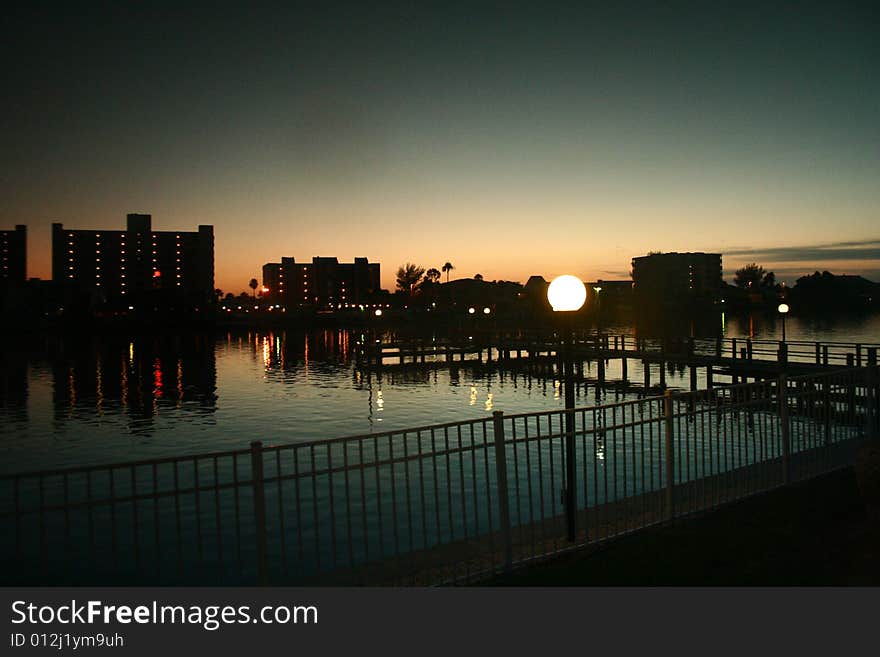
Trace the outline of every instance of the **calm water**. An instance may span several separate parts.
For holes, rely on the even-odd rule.
[[[246,447],[251,440],[279,443],[352,435],[485,416],[498,409],[510,413],[562,408],[558,384],[546,379],[474,365],[425,371],[386,369],[381,375],[359,372],[352,359],[357,333],[334,331],[247,332],[169,337],[24,337],[0,353],[0,445],[3,473]],[[848,342],[880,342],[880,315],[832,320],[788,318],[787,338]],[[782,325],[774,318],[725,318],[716,329],[725,336],[779,339]],[[578,391],[580,405],[623,400],[626,393],[587,386]],[[668,385],[686,387],[686,371],[667,376]],[[629,380],[642,381],[641,364],[630,361]],[[607,373],[609,380],[619,376],[619,365],[613,362]]]

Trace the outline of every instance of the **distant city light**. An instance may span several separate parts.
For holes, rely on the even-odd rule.
[[[381,317],[383,313],[382,309],[380,308],[378,309],[376,309],[374,313],[376,317]]]
[[[491,313],[491,309],[488,307],[484,307],[483,312],[485,315],[489,315]]]
[[[468,312],[470,314],[474,314],[476,311],[474,307],[469,307]]]

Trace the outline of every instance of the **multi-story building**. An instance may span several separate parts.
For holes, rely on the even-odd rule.
[[[188,308],[197,308],[212,302],[214,286],[214,249],[213,226],[200,224],[197,231],[153,231],[149,214],[128,214],[126,230],[71,230],[58,223],[53,224],[52,243],[52,279],[64,289],[90,293],[96,303],[132,303],[143,298],[164,302],[185,303]]]
[[[672,252],[651,254],[632,259],[633,292],[640,301],[662,306],[677,305],[688,303],[712,303],[720,299],[722,286],[722,255],[701,252],[685,253]]]
[[[311,263],[296,263],[294,257],[283,257],[279,263],[266,263],[263,267],[263,286],[269,289],[264,295],[269,301],[290,306],[309,305],[338,308],[367,303],[380,288],[380,263],[369,263],[366,257],[355,258],[353,263],[339,263],[336,257],[313,257]]]
[[[7,284],[13,284],[20,285],[25,283],[27,274],[27,231],[25,225],[16,225],[14,230],[0,230],[0,282]]]

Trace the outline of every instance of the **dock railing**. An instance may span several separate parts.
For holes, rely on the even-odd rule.
[[[467,582],[569,550],[586,547],[849,465],[858,445],[878,431],[878,368],[862,367],[684,393],[673,392],[614,404],[509,415],[497,410],[491,417],[343,438],[278,445],[254,442],[246,449],[0,476],[0,525],[6,584],[398,584],[427,585]],[[576,481],[566,483],[565,414],[574,415]],[[568,540],[563,490],[570,485],[576,488],[575,541]]]
[[[659,338],[620,333],[598,332],[594,329],[575,331],[574,349],[579,355],[621,358],[666,357],[673,360],[692,359],[779,361],[814,365],[818,368],[831,367],[845,368],[876,365],[880,343],[855,343],[834,341],[776,340],[761,338],[714,337],[678,338]],[[365,338],[355,345],[359,362],[379,365],[427,362],[478,360],[507,360],[512,357],[557,356],[558,336],[552,332],[519,330],[515,332],[473,331],[456,337],[381,340],[375,337]]]

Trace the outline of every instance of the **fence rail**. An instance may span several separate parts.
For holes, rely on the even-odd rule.
[[[851,464],[855,448],[878,429],[877,367],[778,378],[687,393],[674,393],[601,406],[507,415],[352,437],[283,445],[251,444],[250,449],[0,476],[0,528],[8,538],[0,555],[17,567],[4,575],[8,583],[226,583],[431,584],[468,581],[565,550],[579,548]],[[564,489],[574,487],[575,527],[567,525]],[[565,467],[573,453],[574,468]]]

